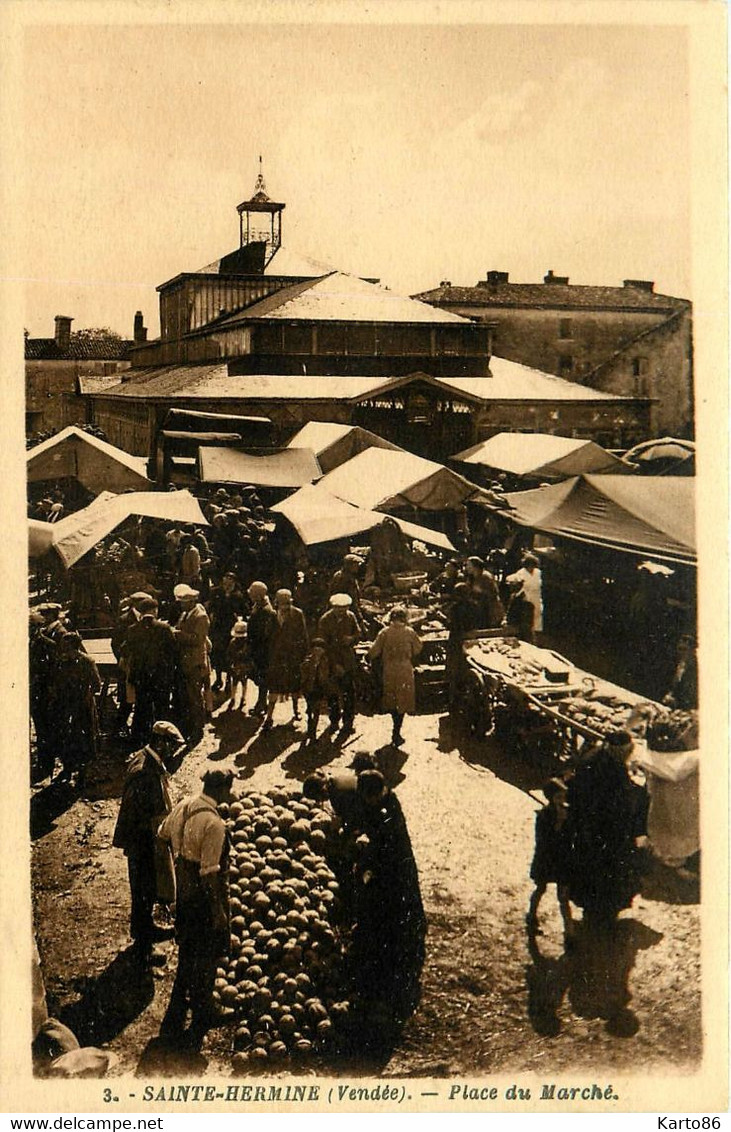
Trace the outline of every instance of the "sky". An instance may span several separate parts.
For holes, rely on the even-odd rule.
[[[237,203],[251,196],[261,153],[269,196],[284,202],[283,243],[290,249],[360,275],[376,277],[407,295],[436,286],[443,280],[473,285],[491,269],[509,271],[512,282],[536,282],[550,269],[576,283],[619,284],[626,278],[653,279],[659,292],[690,297],[689,89],[686,32],[682,27],[441,25],[246,25],[51,26],[25,28],[23,88],[26,324],[33,336],[52,336],[55,314],[72,315],[75,327],[108,326],[131,338],[134,311],[141,309],[152,338],[159,331],[156,286],[182,271],[193,271],[238,246]]]

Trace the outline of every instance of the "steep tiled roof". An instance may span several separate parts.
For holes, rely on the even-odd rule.
[[[204,398],[264,400],[269,399],[351,399],[384,385],[384,379],[380,377],[315,376],[307,377],[288,375],[229,375],[226,363],[210,363],[131,369],[124,374],[125,381],[103,395],[118,398]]]
[[[485,283],[470,287],[446,285],[412,296],[423,302],[450,305],[466,305],[499,308],[529,307],[539,309],[568,309],[645,310],[669,311],[690,305],[687,300],[655,293],[643,288],[627,286],[591,286],[564,284],[531,284],[505,283],[489,284]]]
[[[459,316],[407,297],[394,293],[379,285],[369,283],[357,277],[337,272],[295,285],[276,292],[237,315],[218,323],[218,327],[256,319],[265,319],[384,322],[393,323],[455,323],[464,325],[467,321]]]
[[[435,378],[421,373],[399,378],[330,376],[258,375],[229,375],[226,363],[216,363],[139,368],[127,371],[122,382],[100,395],[111,398],[156,399],[287,400],[357,400],[374,395],[383,396],[415,380],[422,380],[448,392],[453,391],[476,403],[510,400],[539,401],[579,401],[602,402],[628,400],[606,392],[566,381],[508,360],[492,357],[490,377],[462,378]]]
[[[103,337],[92,339],[71,337],[68,350],[61,351],[53,338],[26,338],[25,343],[25,360],[104,360],[109,361],[126,359],[129,350],[135,343],[131,340],[121,340],[111,337]]]
[[[489,362],[490,378],[440,378],[439,380],[456,388],[483,393],[486,399],[495,400],[598,401],[620,399],[611,394],[549,374],[520,363],[493,355]]]

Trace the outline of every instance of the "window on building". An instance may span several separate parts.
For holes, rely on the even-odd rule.
[[[568,318],[563,318],[559,320],[559,338],[564,339],[571,339],[573,336],[572,319]]]
[[[347,350],[349,354],[365,355],[370,356],[375,355],[376,351],[376,340],[375,327],[372,325],[365,325],[352,324],[347,326]]]
[[[571,355],[559,355],[559,372],[561,376],[568,376],[573,372],[574,360]]]
[[[288,354],[312,354],[312,327],[305,325],[292,324],[284,326],[284,352]]]
[[[254,334],[254,348],[255,352],[263,354],[276,354],[282,352],[282,324],[270,323],[272,324],[262,324],[255,327]]]
[[[318,328],[318,353],[325,354],[345,354],[346,350],[346,328],[343,324],[335,323],[323,323]]]
[[[649,361],[647,357],[641,356],[637,356],[632,359],[632,373],[634,381],[634,392],[636,396],[648,396],[650,391],[649,368]]]
[[[438,353],[450,355],[460,355],[463,351],[463,336],[461,332],[461,327],[440,327],[437,333],[437,349]]]
[[[412,424],[426,424],[430,422],[434,406],[429,398],[421,394],[409,394],[406,406],[408,422]]]

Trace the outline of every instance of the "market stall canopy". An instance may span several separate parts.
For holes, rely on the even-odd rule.
[[[122,450],[75,426],[70,426],[27,451],[27,479],[29,483],[66,478],[74,478],[90,492],[97,493],[104,490],[121,491],[128,489],[143,490],[152,485],[146,474],[146,461],[144,457],[133,456]]]
[[[56,525],[31,518],[28,522],[28,553],[30,559],[42,557],[52,548]]]
[[[296,488],[311,483],[322,475],[320,466],[312,450],[308,448],[289,448],[277,453],[262,455],[254,455],[226,448],[203,446],[199,448],[198,460],[200,480],[205,483],[249,484],[260,487],[283,488]]]
[[[639,471],[648,475],[695,475],[695,445],[693,441],[668,437],[664,437],[639,443],[625,454],[624,459],[636,465]]]
[[[289,448],[310,448],[315,453],[323,473],[327,473],[346,462],[361,452],[369,448],[378,448],[396,451],[401,451],[400,447],[357,425],[328,422],[310,421],[289,442]]]
[[[71,567],[117,527],[133,516],[155,518],[177,523],[190,523],[199,526],[208,526],[207,522],[196,499],[186,490],[163,492],[130,492],[118,495],[105,491],[87,507],[72,514],[52,525],[52,545],[66,568]]]
[[[591,473],[595,474],[626,473],[632,470],[628,465],[590,440],[537,433],[518,433],[502,432],[455,455],[453,460],[519,476],[567,477]]]
[[[621,551],[648,556],[661,561],[691,565],[696,563],[694,479],[684,477],[651,477],[602,475],[587,475],[525,492],[505,493],[506,507],[500,512],[519,524],[548,534]]]
[[[311,546],[347,538],[369,532],[384,521],[385,516],[381,513],[357,507],[332,496],[319,485],[315,486],[307,485],[271,509],[275,512],[284,515],[295,529],[305,546]],[[441,533],[394,517],[395,521],[405,535],[429,545],[452,552],[454,548],[449,539]]]
[[[342,500],[367,509],[380,510],[409,506],[431,511],[438,511],[458,508],[466,499],[481,495],[480,490],[461,476],[442,465],[405,451],[369,448],[327,474],[321,482],[324,489]]]

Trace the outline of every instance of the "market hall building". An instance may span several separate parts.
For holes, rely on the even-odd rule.
[[[582,386],[530,367],[492,356],[492,326],[393,292],[371,280],[345,274],[325,264],[292,256],[281,244],[283,203],[269,199],[260,173],[253,198],[238,205],[240,247],[196,272],[183,272],[159,286],[161,335],[158,340],[139,344],[129,352],[131,367],[116,385],[89,393],[89,419],[103,430],[109,441],[137,455],[151,455],[170,408],[270,418],[273,444],[283,444],[309,420],[358,424],[417,453],[444,460],[463,448],[501,431],[539,431],[591,438],[609,447],[626,447],[649,434],[652,401],[649,397],[618,395]]]

